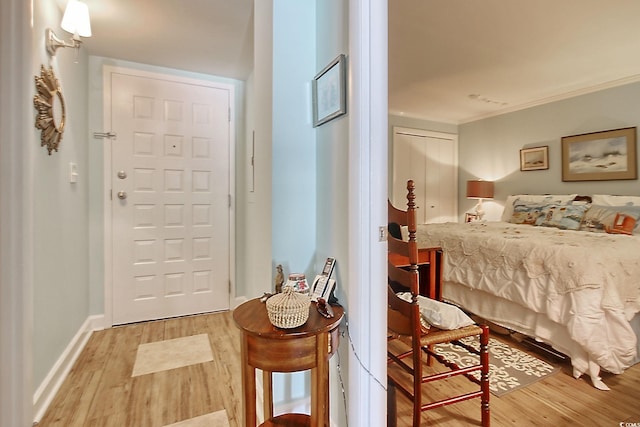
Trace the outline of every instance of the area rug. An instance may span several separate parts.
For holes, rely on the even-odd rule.
[[[166,427],[229,427],[229,424],[227,414],[225,409],[218,411],[213,413],[207,414],[187,420],[165,426]]]
[[[501,396],[507,393],[527,386],[559,371],[560,367],[554,366],[538,358],[520,350],[514,348],[494,338],[490,338],[489,347],[489,353],[490,371],[489,375],[490,385],[490,391],[497,396]],[[436,344],[435,352],[463,367],[478,363],[478,357],[462,349],[448,344]],[[469,337],[460,340],[478,350],[480,340],[476,337]],[[476,372],[478,378],[480,373]]]
[[[132,373],[132,377],[149,374],[166,370],[179,368],[195,364],[208,362],[213,360],[213,355],[209,339],[208,334],[200,334],[178,338],[148,343],[139,345]]]

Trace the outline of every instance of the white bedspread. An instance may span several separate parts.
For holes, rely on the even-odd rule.
[[[588,360],[578,354],[569,354],[575,367],[585,373],[589,359],[611,373],[620,373],[636,361],[636,336],[629,323],[634,314],[640,312],[640,237],[561,230],[554,228],[496,222],[481,223],[452,223],[419,225],[417,236],[419,247],[440,246],[444,251],[443,280],[462,284],[514,302],[536,313],[544,314],[551,320],[566,327],[569,335],[585,352]]]

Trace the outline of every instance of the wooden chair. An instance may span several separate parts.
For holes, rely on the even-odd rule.
[[[442,253],[441,248],[424,248],[418,249],[418,262],[420,277],[420,294],[433,299],[441,300],[441,269],[440,271]],[[388,234],[390,239],[402,240],[402,227],[409,227],[409,216],[406,210],[402,210],[396,207],[388,199]],[[397,267],[406,268],[410,266],[408,257],[397,253],[389,252],[389,261]],[[410,202],[415,206],[415,186],[412,180],[409,180],[407,184],[408,193],[407,198],[411,198]],[[413,227],[416,228],[416,217],[415,212],[411,216],[413,222]]]
[[[412,196],[413,183],[410,181],[408,199],[407,219],[409,235],[408,241],[389,237],[388,288],[388,420],[388,426],[396,426],[396,390],[398,390],[413,402],[413,426],[420,426],[421,412],[475,398],[481,398],[481,426],[488,427],[490,423],[489,396],[489,359],[488,352],[489,330],[485,325],[473,325],[451,330],[443,330],[432,327],[428,328],[423,325],[418,300],[419,290],[418,252],[415,234],[415,208]],[[477,386],[473,391],[427,403],[423,401],[423,384],[460,376],[465,377]],[[468,367],[461,367],[445,359],[433,351],[433,345],[447,343],[462,347],[478,356],[478,363]],[[423,355],[433,358],[443,365],[444,370],[437,373],[432,369],[427,370]],[[480,340],[480,347],[479,351],[462,343],[459,339],[478,336]],[[407,257],[409,265],[407,269],[398,267],[391,261],[397,257]],[[406,301],[395,294],[401,290],[410,291],[412,300]],[[471,375],[480,372],[479,378]]]

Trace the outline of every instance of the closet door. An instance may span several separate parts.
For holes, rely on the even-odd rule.
[[[453,134],[440,133],[421,130],[395,127],[393,134],[393,151],[392,182],[390,187],[392,191],[391,200],[398,207],[406,206],[406,182],[410,179],[414,180],[416,187],[416,204],[418,208],[418,214],[417,219],[419,223],[454,222],[458,221],[457,205],[457,136]]]

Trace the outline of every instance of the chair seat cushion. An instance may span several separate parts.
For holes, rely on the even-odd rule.
[[[418,295],[417,299],[421,314],[423,318],[428,324],[441,329],[450,330],[472,325],[475,323],[472,319],[457,306]],[[396,294],[399,298],[409,302],[411,301],[411,292],[401,292]]]

